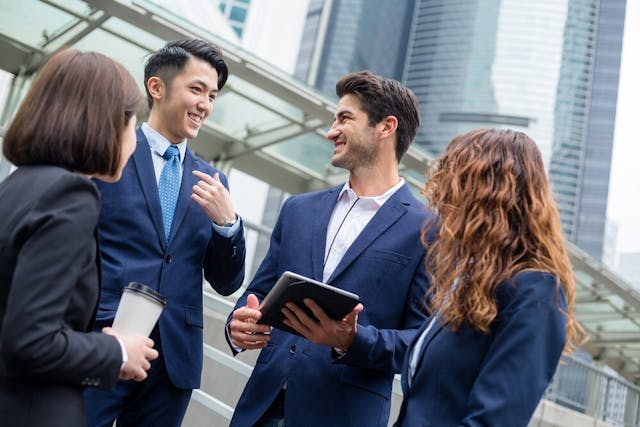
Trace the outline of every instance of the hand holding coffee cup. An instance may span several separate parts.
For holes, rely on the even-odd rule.
[[[150,367],[150,361],[158,358],[158,351],[153,349],[154,343],[152,339],[139,335],[128,335],[120,334],[110,327],[106,327],[102,329],[103,333],[117,337],[125,348],[127,356],[127,361],[121,369],[118,377],[123,380],[128,380],[132,379],[136,381],[141,381],[147,378],[146,372]]]

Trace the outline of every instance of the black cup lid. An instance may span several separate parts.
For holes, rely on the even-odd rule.
[[[139,293],[159,303],[163,306],[166,306],[168,300],[164,296],[153,289],[141,283],[137,282],[131,282],[123,289]]]

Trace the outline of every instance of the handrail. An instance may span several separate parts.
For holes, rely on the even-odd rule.
[[[562,357],[556,373],[543,398],[575,411],[606,422],[617,427],[640,427],[640,388],[619,376],[612,370],[598,367],[572,355]],[[229,351],[221,351],[204,342],[204,355],[248,379],[253,368],[248,364],[232,356]],[[234,301],[206,290],[203,294],[204,307],[226,317],[234,309]],[[194,399],[209,409],[227,419],[231,418],[234,409],[201,390],[194,390]],[[245,227],[250,231],[265,234],[271,232],[269,228],[243,220]],[[400,376],[396,375],[393,382],[393,395],[402,396]]]

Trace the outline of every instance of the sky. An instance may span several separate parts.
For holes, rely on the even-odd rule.
[[[609,192],[608,209],[607,217],[617,224],[617,252],[640,252],[640,0],[627,0],[624,34],[614,140]]]

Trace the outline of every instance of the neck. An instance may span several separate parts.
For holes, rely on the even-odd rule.
[[[177,144],[183,141],[183,139],[176,139],[176,137],[171,135],[163,125],[164,121],[158,112],[152,108],[149,114],[147,122],[148,126],[153,129],[168,140],[172,144]]]
[[[350,186],[357,195],[361,197],[372,197],[381,195],[397,184],[400,180],[397,164],[395,168],[382,169],[378,168],[362,169],[350,172],[349,179]]]

